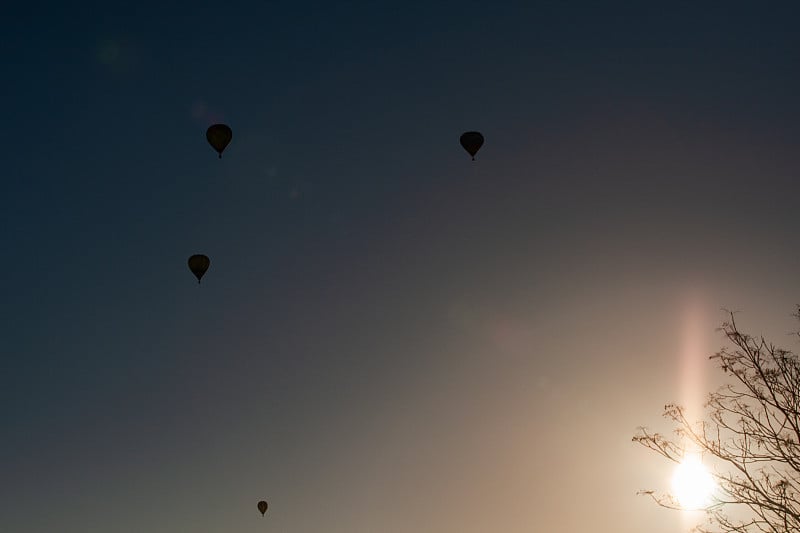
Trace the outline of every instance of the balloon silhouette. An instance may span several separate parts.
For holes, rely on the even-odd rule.
[[[263,517],[264,516],[268,508],[268,506],[267,502],[262,500],[258,502],[258,509],[261,513]]]
[[[201,254],[197,254],[191,256],[188,260],[188,264],[189,268],[192,272],[197,278],[199,284],[201,279],[210,266],[210,259],[206,256]]]
[[[484,143],[484,138],[481,133],[474,131],[462,133],[460,139],[460,143],[465,150],[472,156],[472,160],[475,161],[475,155]]]
[[[209,143],[218,153],[220,160],[222,157],[222,153],[232,139],[232,131],[230,127],[224,124],[214,124],[207,129],[206,136]]]

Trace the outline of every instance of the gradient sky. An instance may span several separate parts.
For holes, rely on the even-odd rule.
[[[715,328],[726,316],[719,308],[740,309],[740,326],[796,349],[792,314],[800,291],[797,211],[800,126],[800,36],[792,4],[614,3],[254,3],[18,4],[4,12],[0,203],[0,531],[19,533],[315,532],[336,533],[663,533],[689,530],[687,518],[635,495],[637,489],[668,489],[671,466],[630,440],[638,425],[662,429],[663,404],[676,400],[696,409],[716,378],[708,356],[724,343]],[[221,161],[205,141],[205,128],[216,120],[230,123],[235,136]],[[457,142],[463,130],[481,130],[487,141],[473,163]],[[211,267],[199,288],[185,262],[194,252],[210,255]],[[255,507],[262,497],[272,506],[264,519]]]

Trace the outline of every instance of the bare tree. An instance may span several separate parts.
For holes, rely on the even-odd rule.
[[[800,532],[800,502],[798,498],[800,483],[800,361],[797,355],[773,345],[760,336],[754,337],[739,331],[733,314],[720,329],[733,346],[722,349],[710,357],[733,382],[708,395],[706,405],[706,419],[698,422],[688,420],[685,409],[675,404],[665,405],[664,417],[676,424],[674,440],[640,427],[633,440],[675,462],[681,462],[689,447],[697,449],[714,465],[713,475],[718,487],[712,503],[706,508],[707,522],[695,529],[700,532],[759,532],[779,533]],[[652,491],[639,491],[650,496],[660,505],[670,508],[680,508],[678,501],[670,494],[659,495]],[[800,306],[795,315],[800,320]]]

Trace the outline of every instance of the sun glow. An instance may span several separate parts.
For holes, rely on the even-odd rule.
[[[672,479],[672,488],[680,506],[686,510],[696,510],[705,508],[711,505],[713,493],[717,487],[712,474],[705,468],[698,455],[687,455],[681,463],[676,467]]]

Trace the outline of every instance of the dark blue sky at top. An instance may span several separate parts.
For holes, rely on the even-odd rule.
[[[633,249],[635,266],[709,279],[733,242],[759,243],[792,266],[799,256],[784,246],[794,232],[800,79],[796,8],[789,3],[762,8],[749,4],[549,3],[344,4],[287,2],[266,4],[164,5],[148,3],[14,6],[3,19],[3,124],[0,133],[4,164],[0,186],[0,353],[0,471],[10,472],[0,497],[18,502],[17,528],[42,486],[63,488],[79,471],[158,467],[210,435],[232,432],[233,420],[263,417],[314,452],[305,436],[359,425],[346,414],[400,382],[450,364],[445,354],[460,343],[437,320],[437,304],[459,297],[506,306],[509,313],[526,308],[518,285],[533,271],[544,273],[537,293],[546,299],[594,262],[607,273],[614,254]],[[232,125],[234,138],[221,161],[205,142],[204,129],[216,118]],[[457,144],[461,131],[482,130],[487,140],[474,165]],[[213,263],[200,289],[185,266],[187,256],[207,252]],[[702,255],[695,270],[668,261],[689,254]]]

